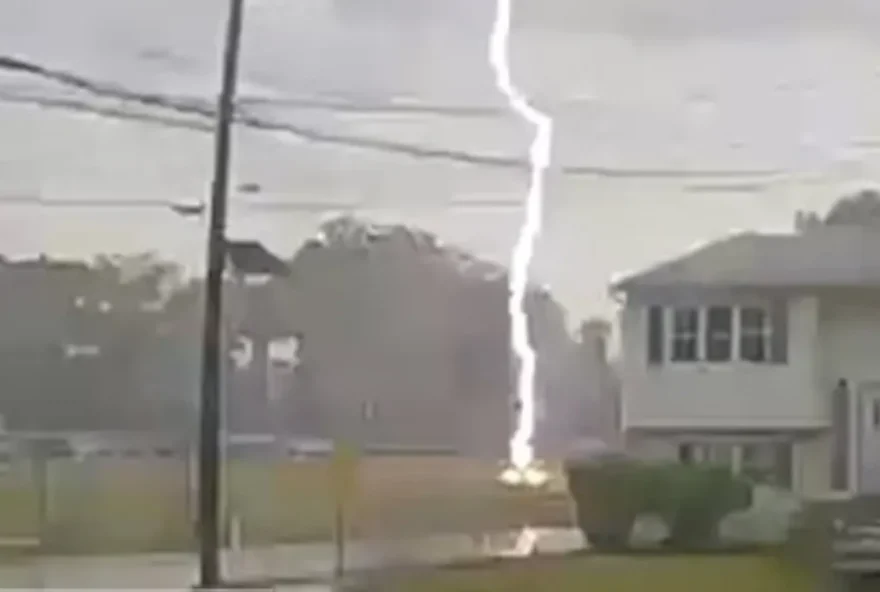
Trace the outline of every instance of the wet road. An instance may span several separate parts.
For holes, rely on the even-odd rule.
[[[90,557],[51,557],[37,558],[14,565],[0,565],[0,587],[105,589],[116,588],[182,589],[197,581],[197,557],[192,554],[154,554],[117,557],[106,556]],[[502,533],[480,540],[467,536],[443,536],[394,542],[352,543],[348,551],[348,567],[355,570],[380,568],[384,565],[419,564],[434,564],[504,554],[514,547],[515,541],[512,533]],[[259,581],[267,578],[327,580],[333,569],[333,547],[328,544],[312,544],[227,552],[223,562],[226,575],[231,580]],[[539,547],[552,551],[571,545],[573,539],[570,531],[541,531]],[[315,583],[314,591],[323,589]]]

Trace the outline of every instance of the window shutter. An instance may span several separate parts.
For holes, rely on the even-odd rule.
[[[771,311],[772,342],[771,347],[772,363],[783,364],[788,363],[788,336],[789,332],[788,323],[788,303],[784,300],[778,300],[773,303]]]
[[[662,364],[664,355],[664,334],[663,311],[662,307],[658,306],[651,306],[648,310],[648,329],[647,340],[648,364]]]

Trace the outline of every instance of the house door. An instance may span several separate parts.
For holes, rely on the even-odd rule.
[[[860,419],[861,444],[860,449],[860,493],[880,494],[880,385],[873,385],[862,391]]]

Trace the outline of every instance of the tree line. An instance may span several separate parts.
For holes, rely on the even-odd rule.
[[[247,343],[248,360],[242,366],[226,355],[227,422],[236,429],[258,431],[275,426],[319,437],[361,429],[367,403],[379,406],[378,428],[387,438],[442,440],[449,429],[439,417],[449,411],[450,421],[466,421],[470,408],[475,429],[508,433],[514,369],[508,343],[506,270],[441,244],[433,235],[400,226],[379,227],[348,217],[325,223],[316,240],[308,241],[286,263],[291,273],[252,285],[230,277],[225,288],[227,355]],[[99,256],[88,262],[42,258],[0,261],[0,411],[9,430],[131,430],[194,431],[197,413],[202,312],[202,279],[189,277],[178,266],[151,253]],[[585,389],[577,340],[568,333],[566,313],[550,294],[536,289],[529,294],[528,307],[534,342],[539,351],[538,387],[547,393]],[[279,339],[293,339],[298,345],[296,362],[272,375],[269,343]]]

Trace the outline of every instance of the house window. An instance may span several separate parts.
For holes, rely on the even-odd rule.
[[[700,320],[699,308],[678,308],[672,310],[671,360],[678,362],[690,362],[699,360]]]
[[[692,464],[696,461],[696,457],[694,445],[685,443],[687,444],[680,444],[678,448],[678,458],[680,463],[688,465]]]
[[[745,361],[754,362],[766,362],[770,361],[773,336],[769,315],[765,309],[757,307],[745,307],[740,310],[740,358]]]
[[[770,441],[743,443],[705,440],[701,442],[683,444],[679,446],[679,461],[685,464],[706,464],[725,467],[755,483],[770,485],[790,490],[792,483],[792,446],[790,442]]]
[[[707,442],[683,444],[679,448],[687,447],[689,451],[689,456],[686,464],[709,464],[723,466],[731,466],[734,454],[734,445],[722,442]],[[679,459],[683,460],[680,452]]]
[[[793,460],[792,455],[792,444],[788,442],[763,442],[743,445],[742,450],[742,461],[741,473],[757,483],[771,485],[782,488],[790,489],[792,485]]]
[[[704,446],[704,456],[703,461],[710,464],[727,467],[732,467],[734,461],[735,451],[735,445],[723,442],[715,442]]]
[[[651,305],[647,310],[646,323],[647,330],[646,357],[648,365],[657,365],[666,362],[699,362],[722,363],[738,360],[754,363],[786,364],[788,360],[788,311],[786,301],[780,301],[770,306],[748,306],[714,305],[703,307],[692,306],[672,308]]]
[[[731,308],[726,306],[716,306],[707,308],[707,314],[705,344],[705,357],[708,362],[723,362],[730,361],[732,356],[733,330],[733,314]]]

